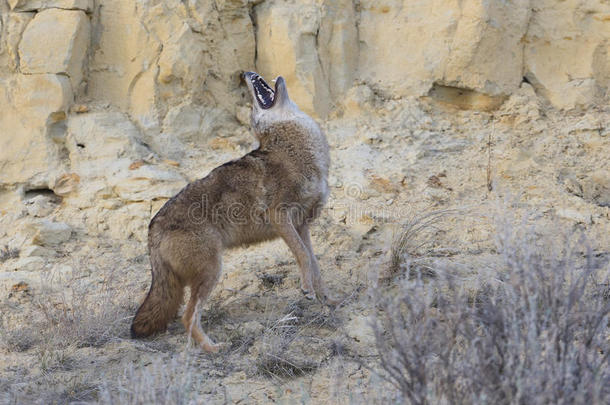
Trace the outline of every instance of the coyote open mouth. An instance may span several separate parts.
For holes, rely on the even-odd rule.
[[[264,81],[262,77],[257,74],[253,72],[246,72],[245,75],[246,80],[250,80],[255,97],[259,105],[262,109],[266,109],[270,108],[274,105],[275,97],[275,91]]]

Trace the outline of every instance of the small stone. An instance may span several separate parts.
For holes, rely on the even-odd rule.
[[[11,289],[12,292],[18,292],[27,291],[29,290],[29,286],[26,282],[22,281],[20,281],[12,286]]]
[[[555,212],[559,217],[573,221],[578,223],[591,224],[592,222],[591,213],[586,213],[572,209],[565,209],[559,209]]]
[[[26,247],[21,250],[20,255],[22,257],[45,257],[50,256],[55,252],[51,250],[38,245],[32,245]]]
[[[32,239],[32,243],[44,246],[55,246],[70,240],[72,229],[68,224],[61,222],[55,222],[48,220],[40,220],[25,227],[27,232],[33,235]]]
[[[85,113],[89,111],[89,109],[86,105],[78,104],[76,105],[74,105],[71,109],[72,112],[80,114],[81,113]]]
[[[129,170],[135,170],[143,166],[146,163],[142,160],[139,160],[134,162],[129,165]]]
[[[362,344],[374,346],[375,342],[375,335],[370,323],[369,317],[360,315],[361,316],[355,316],[350,320],[346,326],[347,335],[358,342]]]
[[[59,179],[57,179],[53,187],[54,193],[60,196],[65,196],[70,194],[76,190],[80,181],[80,176],[75,173],[70,173],[62,175]]]
[[[46,263],[46,260],[40,257],[23,257],[18,260],[11,265],[12,269],[16,271],[31,272],[39,271],[43,270]]]
[[[54,211],[57,206],[54,199],[48,196],[38,195],[26,201],[25,200],[25,204],[28,215],[35,217],[44,217],[50,214]]]

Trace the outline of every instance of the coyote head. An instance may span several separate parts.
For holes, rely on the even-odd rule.
[[[253,98],[251,120],[254,131],[258,132],[274,122],[290,120],[302,115],[303,114],[296,105],[290,100],[287,89],[286,83],[283,77],[279,76],[275,79],[275,88],[273,89],[267,84],[261,76],[254,72],[244,72],[243,77]]]

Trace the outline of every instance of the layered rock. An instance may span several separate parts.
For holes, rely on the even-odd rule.
[[[0,127],[2,131],[0,138],[0,185],[26,185],[31,188],[46,187],[52,182],[57,171],[63,166],[61,146],[62,125],[73,99],[72,88],[69,78],[61,75],[47,74],[15,75],[0,79]]]
[[[313,1],[296,3],[278,0],[263,3],[255,8],[257,32],[257,55],[256,66],[263,76],[271,78],[281,75],[286,79],[293,99],[298,100],[302,108],[309,113],[324,118],[332,108],[334,103],[353,85],[357,69],[358,47],[355,9],[352,2],[347,0],[317,2]]]
[[[524,42],[524,74],[540,94],[556,107],[569,109],[578,106],[587,106],[593,103],[602,103],[608,100],[610,87],[610,3],[600,0],[577,1],[573,0],[559,2],[545,0],[533,2],[533,13]]]
[[[0,203],[12,206],[31,190],[46,190],[83,209],[93,208],[99,201],[112,209],[131,203],[130,210],[148,200],[164,200],[186,182],[185,177],[205,172],[161,163],[168,158],[179,166],[197,153],[229,160],[234,152],[250,149],[249,143],[232,137],[246,136],[250,101],[239,75],[245,70],[257,70],[269,80],[280,74],[287,79],[292,99],[307,112],[320,119],[343,115],[357,120],[363,115],[374,114],[390,100],[427,96],[463,109],[495,110],[505,102],[515,107],[527,92],[527,100],[538,97],[533,110],[524,106],[514,125],[539,118],[544,103],[567,109],[608,103],[610,83],[610,6],[602,0],[552,2],[521,0],[502,2],[442,0],[329,1],[251,0],[140,0],[134,3],[117,0],[11,0],[0,5]],[[602,206],[607,205],[607,172],[575,173],[569,189],[586,200]],[[403,175],[380,163],[387,173],[372,180],[355,170],[344,175],[369,184],[366,194],[374,197],[397,188]],[[358,145],[345,145],[348,154],[369,155],[375,144],[389,141],[369,133],[358,135]],[[601,135],[588,148],[603,148],[608,128],[602,122],[589,131]],[[418,121],[412,120],[404,125],[406,131]],[[47,211],[35,209],[31,215],[35,217]],[[508,173],[519,168],[508,163]]]
[[[83,11],[77,10],[70,10],[48,9],[38,13],[28,24],[24,32],[19,45],[20,71],[25,74],[34,74],[49,73],[67,75],[70,79],[73,89],[78,89],[83,77],[83,67],[89,42],[90,28],[89,19]]]
[[[52,8],[71,10],[80,10],[90,12],[93,10],[93,0],[8,0],[8,3],[11,9],[15,11],[34,11]]]
[[[83,207],[94,206],[101,200],[116,198],[124,202],[149,201],[153,199],[169,199],[186,184],[184,178],[172,167],[164,167],[152,164],[154,159],[149,149],[141,143],[138,129],[123,113],[115,113],[90,113],[71,117],[67,124],[67,134],[66,147],[68,151],[71,169],[79,178],[75,203]]]
[[[523,50],[521,38],[525,35],[529,18],[529,0],[522,0],[510,3],[496,2],[438,0],[426,3],[404,0],[382,2],[370,1],[361,2],[360,37],[362,43],[360,51],[360,64],[362,78],[389,97],[427,94],[435,84],[471,90],[491,96],[508,95],[517,90],[522,78]]]

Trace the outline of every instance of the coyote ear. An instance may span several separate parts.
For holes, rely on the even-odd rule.
[[[285,80],[282,76],[278,76],[275,81],[275,104],[282,104],[287,102],[290,100],[289,97],[287,88]]]

